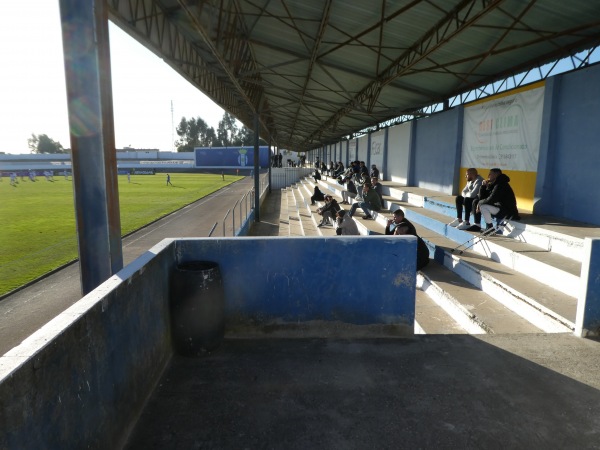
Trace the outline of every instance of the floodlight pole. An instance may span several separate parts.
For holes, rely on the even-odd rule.
[[[117,171],[113,115],[107,2],[103,0],[60,0],[60,10],[68,105],[75,206],[82,295],[87,294],[123,267]]]

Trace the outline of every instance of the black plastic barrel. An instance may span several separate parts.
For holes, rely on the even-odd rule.
[[[187,355],[197,355],[204,351],[211,351],[217,348],[223,340],[225,327],[224,308],[224,293],[221,275],[218,264],[214,262],[204,261],[192,261],[178,264],[172,275],[170,299],[172,336],[175,350],[180,354]]]

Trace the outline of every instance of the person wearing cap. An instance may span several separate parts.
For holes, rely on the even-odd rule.
[[[375,164],[372,164],[371,167],[370,177],[379,179],[380,172]]]

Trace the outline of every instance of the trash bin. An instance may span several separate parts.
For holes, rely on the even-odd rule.
[[[218,263],[206,261],[192,261],[178,264],[172,273],[170,299],[171,323],[173,342],[176,352],[185,355],[197,355],[204,351],[211,351],[217,348],[223,340],[225,327],[224,310],[224,292]]]

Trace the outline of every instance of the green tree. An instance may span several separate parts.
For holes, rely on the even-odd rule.
[[[31,153],[44,154],[62,154],[67,152],[59,142],[55,141],[49,137],[45,134],[36,135],[32,134],[31,138],[28,139],[28,146],[30,149]]]
[[[238,141],[237,137],[239,133],[235,117],[228,112],[224,112],[223,116],[218,126],[217,131],[217,138],[219,142],[220,146],[228,147],[233,146],[237,146],[241,145]]]
[[[208,126],[206,122],[201,117],[187,119],[183,116],[180,122],[176,129],[177,134],[180,138],[175,143],[178,152],[189,152],[193,151],[194,147],[201,147],[216,146],[216,136],[214,128]]]

